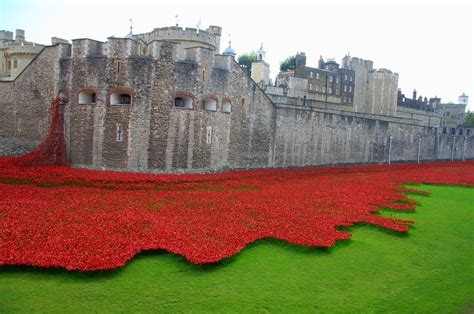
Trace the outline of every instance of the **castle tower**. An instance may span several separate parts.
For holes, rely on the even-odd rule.
[[[270,74],[269,64],[265,62],[265,52],[263,48],[263,43],[262,43],[260,48],[257,52],[257,61],[252,63],[251,72],[251,78],[257,83],[261,83],[265,85],[269,85],[269,72]]]
[[[351,68],[350,67],[350,62],[351,58],[349,53],[347,53],[342,60],[342,64],[341,67],[347,69]]]
[[[463,94],[458,97],[458,104],[462,104],[466,105],[468,104],[468,100],[469,96],[465,95],[464,91]]]

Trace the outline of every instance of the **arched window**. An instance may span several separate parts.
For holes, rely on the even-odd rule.
[[[110,105],[131,105],[132,103],[132,95],[127,92],[122,91],[118,91],[113,93],[110,95]]]
[[[79,94],[79,99],[78,103],[81,104],[95,104],[96,102],[96,94],[94,91],[88,90],[90,91],[81,91]]]
[[[203,109],[205,110],[212,111],[216,111],[217,109],[217,103],[216,99],[210,97],[203,99]]]
[[[174,107],[179,108],[189,109],[193,109],[193,100],[191,97],[184,95],[177,95],[174,99]]]
[[[226,113],[230,113],[231,111],[231,106],[232,108],[230,100],[226,99],[224,99],[222,103],[222,112]]]

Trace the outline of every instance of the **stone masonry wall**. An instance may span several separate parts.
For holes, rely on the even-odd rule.
[[[434,126],[421,121],[393,116],[364,113],[362,99],[366,94],[358,95],[354,102],[355,112],[312,106],[313,99],[307,98],[305,105],[298,98],[282,94],[278,96],[281,101],[272,102],[268,96],[239,66],[232,57],[216,55],[214,50],[201,47],[187,48],[185,57],[179,56],[177,44],[155,41],[149,44],[146,55],[134,39],[111,39],[107,44],[86,39],[73,41],[73,46],[61,44],[45,48],[14,82],[0,82],[0,150],[2,154],[23,151],[44,139],[49,125],[49,108],[51,100],[62,90],[70,97],[65,109],[65,130],[69,162],[74,166],[93,168],[153,172],[178,172],[219,171],[231,169],[310,166],[327,164],[382,163],[393,162],[424,160],[474,159],[474,140],[468,137],[443,134]],[[131,96],[131,103],[118,105],[111,102],[114,94],[126,94]],[[193,100],[191,108],[175,107],[175,96]],[[86,93],[95,93],[95,102],[83,103],[79,98]],[[216,109],[207,110],[204,104],[209,101],[216,103]],[[389,101],[388,93],[379,96],[373,101]],[[371,62],[360,60],[360,67],[371,68]],[[362,77],[356,77],[356,84],[370,75],[367,69]],[[231,112],[225,112],[224,104],[231,104]],[[392,113],[388,106],[383,113]]]
[[[45,137],[48,131],[49,125],[49,110],[51,102],[58,94],[60,90],[59,77],[59,60],[69,53],[69,45],[58,44],[58,45],[46,47],[25,69],[13,82],[0,82],[0,138],[20,140],[25,146],[33,147]]]
[[[450,159],[453,146],[453,137],[439,135],[436,128],[427,126],[402,123],[393,119],[354,116],[350,113],[325,111],[316,109],[288,107],[283,106],[277,109],[274,151],[271,166],[276,167],[296,167],[329,164],[374,163],[387,163],[389,158],[390,142],[392,136],[390,158],[392,162],[416,162],[419,156],[420,161],[435,160],[439,159],[444,160]],[[460,137],[456,141],[454,147],[454,159],[458,160],[463,158],[468,159],[474,156],[474,141]]]

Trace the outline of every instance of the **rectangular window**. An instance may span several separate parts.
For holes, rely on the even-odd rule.
[[[339,81],[339,77],[336,77],[336,82],[338,85]]]
[[[348,97],[348,102],[351,103],[351,97]]]
[[[344,96],[343,101],[345,104],[347,101],[347,100],[346,96]]]
[[[333,80],[333,76],[329,76],[329,82],[331,82],[332,84]]]
[[[310,72],[310,78],[313,79],[314,75],[314,73],[312,72]]]
[[[349,92],[352,92],[352,86],[349,86]]]
[[[328,93],[331,94],[332,94],[332,88],[330,87],[328,87]]]
[[[313,90],[313,86],[310,82],[309,86],[309,90]]]
[[[323,93],[326,93],[326,87],[323,87]]]
[[[116,142],[123,142],[123,131],[122,126],[118,125],[116,127]]]
[[[352,76],[349,76],[349,79],[352,83],[353,77]]]
[[[7,64],[7,69],[10,70],[11,70],[11,61],[8,61]]]
[[[17,62],[16,58],[13,62],[13,68],[15,68],[16,69],[18,65]]]
[[[344,80],[347,81],[347,74],[344,75]]]
[[[316,91],[319,92],[320,90],[320,89],[319,85],[316,85]]]
[[[316,73],[316,79],[320,79],[320,74],[318,73]]]
[[[207,126],[206,142],[207,144],[211,144],[212,142],[212,128],[211,126]]]
[[[347,85],[344,85],[344,89],[343,87],[345,93],[346,91],[347,93]]]

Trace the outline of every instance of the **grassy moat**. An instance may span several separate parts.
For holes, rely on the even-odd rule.
[[[273,239],[261,240],[250,245],[238,255],[215,264],[202,266],[190,264],[182,257],[162,251],[142,252],[125,266],[112,271],[77,272],[60,269],[43,269],[25,266],[0,266],[0,312],[108,312],[113,311],[140,312],[205,312],[210,311],[233,312],[364,312],[433,313],[468,312],[474,310],[474,269],[473,188],[435,185],[409,186],[430,192],[431,196],[409,195],[420,203],[415,211],[403,213],[383,209],[380,215],[417,221],[407,234],[400,235],[371,225],[350,227],[351,240],[341,241],[329,249],[316,249],[292,245]]]

